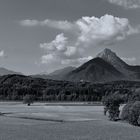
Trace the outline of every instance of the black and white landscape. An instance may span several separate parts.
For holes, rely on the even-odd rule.
[[[0,140],[139,140],[140,136],[140,44],[140,0],[27,0],[0,0]]]

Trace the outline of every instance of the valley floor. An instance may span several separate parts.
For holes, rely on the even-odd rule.
[[[0,140],[138,140],[140,137],[140,128],[132,126],[126,123],[118,122],[114,122],[108,121],[107,117],[103,116],[103,106],[93,106],[89,105],[83,106],[84,105],[72,106],[67,105],[65,106],[60,104],[56,105],[47,104],[41,103],[36,103],[29,107],[21,103],[5,102],[0,102],[0,112],[2,113],[0,116]]]

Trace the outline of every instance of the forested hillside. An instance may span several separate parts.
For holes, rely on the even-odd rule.
[[[33,78],[28,76],[18,75],[7,75],[0,77],[0,99],[3,100],[23,100],[23,97],[27,94],[31,95],[33,96],[35,100],[44,101],[101,101],[102,97],[105,95],[114,94],[115,92],[119,92],[116,94],[120,94],[124,96],[125,96],[126,100],[131,93],[132,89],[140,87],[140,82],[119,81],[107,83],[105,84],[98,84],[86,82],[71,82],[65,81],[47,80],[39,78]]]

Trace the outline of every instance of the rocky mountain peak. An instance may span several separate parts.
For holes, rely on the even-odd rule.
[[[107,62],[110,61],[108,62],[112,61],[112,60],[117,58],[118,60],[116,53],[115,53],[109,49],[107,48],[105,49],[96,56],[100,58],[101,58],[107,61]]]
[[[131,71],[127,68],[129,67],[128,64],[125,63],[121,58],[117,56],[115,52],[114,52],[109,49],[104,49],[102,52],[97,55],[97,57],[98,57],[109,63],[115,67],[115,68],[121,72],[126,73],[131,73]]]

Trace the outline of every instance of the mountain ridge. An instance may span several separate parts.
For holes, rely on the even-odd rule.
[[[47,79],[60,80],[62,80],[64,76],[65,75],[75,69],[77,67],[68,66],[70,67],[67,67],[53,71],[52,73],[46,74],[42,73],[44,74],[30,75],[33,77]]]
[[[140,74],[140,66],[136,65],[138,66],[133,66],[128,64],[121,59],[121,58],[116,55],[117,54],[113,52],[109,49],[105,49],[105,50],[97,55],[97,57],[101,58],[112,65],[118,70],[131,80],[132,79],[133,79],[132,75],[135,75],[136,80],[137,78],[136,79],[137,75],[139,78]]]
[[[102,59],[97,57],[98,58],[95,58],[89,61],[78,68],[71,72],[66,75],[66,79],[69,79],[71,81],[81,81],[98,82],[103,82],[112,81],[120,79],[122,80],[124,76],[123,75],[122,73],[118,71],[115,67],[111,65]]]
[[[13,71],[2,67],[0,67],[0,76],[12,74],[18,74],[22,75],[22,73]]]
[[[47,75],[42,75],[41,79],[43,77],[47,79],[47,78],[55,80],[59,80],[78,81],[98,82],[106,82],[120,80],[129,80],[131,81],[136,80],[140,80],[140,66],[132,66],[123,61],[117,54],[109,49],[106,48],[101,52],[94,58],[91,60],[90,60],[79,67],[66,72],[67,73],[59,73]],[[55,71],[58,72],[59,72],[59,70]]]

